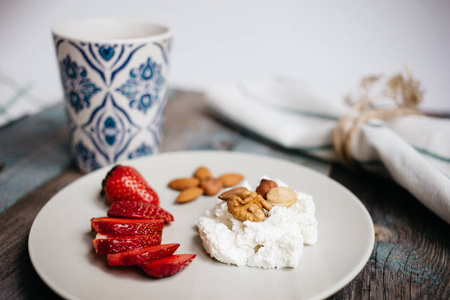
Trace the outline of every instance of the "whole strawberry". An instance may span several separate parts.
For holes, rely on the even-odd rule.
[[[140,173],[132,167],[128,166],[117,165],[110,170],[103,181],[101,195],[106,197],[107,202],[111,204],[116,201],[125,200],[129,200],[146,202],[158,206],[159,204],[159,199],[156,193],[147,183]]]

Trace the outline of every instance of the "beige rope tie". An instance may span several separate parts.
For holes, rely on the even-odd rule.
[[[349,95],[346,99],[348,104],[352,105],[350,112],[342,116],[338,121],[334,129],[333,136],[333,145],[336,156],[344,165],[354,169],[356,165],[351,148],[351,143],[355,133],[362,124],[374,118],[385,120],[407,115],[421,115],[417,108],[418,104],[423,100],[423,92],[420,88],[420,83],[414,79],[411,72],[407,68],[406,73],[406,78],[401,74],[394,76],[387,81],[381,96],[376,98],[369,95],[373,85],[379,81],[381,77],[375,76],[371,76],[363,78],[360,85],[362,93],[358,99],[352,103],[352,100]],[[375,108],[375,101],[378,99],[394,101],[394,107],[388,108]]]

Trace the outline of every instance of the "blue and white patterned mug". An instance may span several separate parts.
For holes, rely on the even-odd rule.
[[[98,19],[68,22],[56,25],[52,30],[65,98],[65,105],[70,131],[70,143],[71,151],[79,168],[86,172],[127,159],[155,153],[159,151],[162,133],[162,128],[166,104],[170,56],[172,41],[172,31],[166,27],[144,22],[116,19]]]

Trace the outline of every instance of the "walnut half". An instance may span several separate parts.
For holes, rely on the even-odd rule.
[[[272,205],[267,202],[263,197],[255,192],[251,192],[247,190],[243,190],[230,198],[227,203],[228,207],[228,212],[232,214],[234,218],[235,218],[241,221],[246,221],[259,222],[264,220],[266,216],[263,208],[267,210],[272,210]]]

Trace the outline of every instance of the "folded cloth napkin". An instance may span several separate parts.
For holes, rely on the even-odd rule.
[[[218,115],[260,136],[286,148],[300,150],[310,155],[327,160],[337,160],[333,147],[333,132],[339,118],[349,112],[349,106],[339,99],[326,99],[299,83],[279,80],[262,80],[253,82],[216,86],[207,91],[207,106]],[[379,172],[386,172],[399,184],[405,188],[431,210],[450,224],[450,120],[416,115],[408,115],[387,120],[372,119],[358,127],[350,143],[353,159],[363,168]]]
[[[26,115],[32,115],[37,113],[50,106],[59,102],[57,98],[47,95],[37,88],[30,82],[23,84],[4,74],[0,73],[0,127],[9,123]]]

